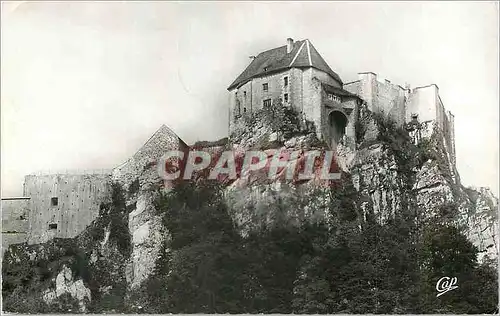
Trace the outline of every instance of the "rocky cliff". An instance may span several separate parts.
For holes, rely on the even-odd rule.
[[[248,240],[272,227],[301,227],[307,224],[333,226],[347,216],[356,219],[353,228],[358,234],[363,234],[363,223],[372,220],[381,226],[390,223],[404,214],[419,231],[438,217],[442,222],[462,230],[480,253],[479,261],[498,257],[498,222],[497,216],[498,199],[486,188],[464,188],[457,171],[450,162],[448,150],[438,128],[418,144],[414,144],[409,133],[380,116],[362,108],[356,128],[356,149],[351,149],[341,143],[336,148],[336,160],[343,179],[336,184],[325,188],[312,181],[296,183],[292,181],[268,181],[264,174],[252,173],[246,180],[240,179],[223,183],[223,199],[234,227],[243,240]],[[165,195],[164,180],[159,177],[156,163],[164,152],[178,145],[179,141],[159,132],[149,144],[153,145],[114,173],[115,186],[111,204],[102,204],[100,217],[81,235],[72,239],[57,239],[44,244],[30,246],[23,244],[10,246],[4,257],[3,268],[3,310],[14,312],[87,312],[165,312],[154,303],[151,292],[161,273],[167,279],[172,272],[179,253],[171,243],[180,235],[173,233],[164,210],[175,207],[185,208],[186,203],[160,207],[157,201]],[[253,149],[320,149],[326,146],[316,138],[314,129],[293,113],[281,110],[273,113],[264,111],[248,118],[247,129],[237,129],[230,142],[225,144],[217,143],[211,150],[232,149],[244,150]],[[340,219],[335,215],[348,204],[353,213]]]

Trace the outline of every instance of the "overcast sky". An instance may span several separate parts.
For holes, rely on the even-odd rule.
[[[227,136],[227,87],[250,62],[249,56],[285,44],[287,36],[298,40],[308,38],[332,68],[346,82],[357,79],[357,72],[371,71],[398,84],[410,83],[413,87],[437,83],[445,107],[455,113],[457,165],[464,185],[489,186],[498,195],[498,119],[499,115],[498,46],[498,5],[493,2],[447,2],[395,3],[350,2],[294,3],[233,2],[205,3],[140,2],[50,3],[19,2],[2,4],[1,170],[2,174],[2,196],[21,195],[23,174],[43,170],[111,168],[131,156],[161,124],[166,124],[188,143],[198,140],[212,140]]]

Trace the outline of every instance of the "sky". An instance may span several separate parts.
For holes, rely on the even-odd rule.
[[[22,195],[23,176],[33,172],[111,168],[125,161],[164,123],[189,144],[199,140],[214,140],[227,136],[228,95],[227,88],[251,61],[249,57],[265,50],[284,45],[288,36],[297,40],[309,39],[335,72],[346,82],[357,79],[357,73],[369,71],[400,85],[407,83],[414,87],[436,83],[446,109],[455,114],[457,166],[464,186],[489,186],[498,197],[499,98],[498,29],[498,2],[146,2],[30,2],[2,2],[1,28],[1,197]]]

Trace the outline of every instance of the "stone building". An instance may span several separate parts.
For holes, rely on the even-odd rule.
[[[5,249],[9,244],[27,242],[27,235],[29,231],[28,219],[29,215],[29,207],[30,197],[10,197],[1,199],[2,221],[2,257]]]
[[[248,66],[234,81],[227,89],[230,93],[229,108],[229,135],[233,131],[240,118],[266,106],[270,106],[276,99],[281,99],[284,105],[295,109],[303,119],[314,123],[318,137],[333,146],[345,136],[345,140],[352,146],[354,146],[355,135],[354,124],[357,118],[358,109],[361,99],[356,95],[343,89],[343,84],[338,74],[332,70],[308,39],[294,42],[290,37],[286,45],[263,52],[257,55]]]
[[[400,126],[408,126],[416,141],[428,136],[435,127],[442,131],[452,164],[455,165],[454,118],[450,112],[446,112],[436,84],[412,89],[393,84],[386,80],[381,82],[375,73],[359,73],[359,80],[344,84],[338,74],[332,70],[309,40],[294,41],[289,38],[284,46],[265,51],[257,55],[228,88],[230,94],[229,107],[229,135],[242,121],[242,117],[270,105],[277,99],[281,99],[283,105],[291,108],[298,112],[303,123],[310,122],[314,124],[318,138],[323,140],[333,148],[340,142],[356,151],[355,129],[360,107],[365,105],[369,110],[389,116]],[[166,150],[179,150],[184,152],[190,148],[171,130],[163,124],[152,136],[132,157],[112,170],[106,172],[81,174],[65,173],[25,176],[24,196],[19,198],[2,198],[3,247],[18,242],[41,243],[55,237],[70,238],[79,234],[97,217],[101,203],[110,200],[111,182],[119,182],[127,193],[132,190],[134,182],[150,181],[154,177],[146,172],[157,172],[147,166],[156,163]]]
[[[294,108],[303,118],[315,124],[318,138],[325,140],[332,147],[341,140],[351,148],[355,150],[355,128],[360,106],[364,105],[373,112],[380,113],[391,118],[397,125],[414,127],[412,133],[416,141],[431,134],[435,126],[443,132],[450,155],[450,159],[455,165],[454,116],[450,112],[446,112],[440,97],[437,85],[433,84],[423,87],[418,87],[411,90],[408,85],[402,87],[387,80],[379,80],[376,74],[371,72],[358,73],[360,79],[344,84],[338,74],[332,70],[309,40],[294,41],[290,37],[285,45],[259,53],[228,88],[229,94],[229,136],[231,134],[243,116],[270,104],[279,97],[284,105]]]
[[[111,186],[111,174],[107,173],[101,174],[59,174],[35,175],[26,175],[24,185],[24,195],[30,197],[28,219],[29,225],[28,244],[45,242],[53,238],[72,238],[80,233],[98,216],[100,205],[109,198]]]
[[[406,125],[410,132],[414,137],[415,142],[432,134],[434,128],[438,128],[443,134],[445,140],[445,144],[450,155],[450,160],[454,166],[456,163],[454,122],[454,116],[451,112],[446,111],[440,96],[438,86],[434,84],[411,89],[406,83],[405,87],[392,83],[388,80],[380,80],[376,74],[372,72],[358,73],[359,79],[355,81],[344,84],[344,88],[352,93],[356,94],[364,100],[369,110],[389,117],[400,126]]]
[[[26,242],[30,244],[42,243],[54,238],[71,238],[77,236],[97,218],[102,203],[109,202],[111,197],[112,183],[117,181],[122,185],[126,192],[130,190],[130,185],[136,178],[148,165],[156,163],[161,156],[168,150],[184,150],[188,147],[174,132],[163,124],[133,156],[118,166],[109,170],[69,171],[45,174],[33,174],[25,176],[23,192],[23,197],[2,198],[2,250],[11,244]]]

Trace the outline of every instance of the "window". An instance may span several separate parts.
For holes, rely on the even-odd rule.
[[[244,113],[246,113],[246,107],[244,107],[243,110]]]
[[[58,198],[56,197],[52,197],[51,200],[51,206],[57,206],[58,204]]]
[[[289,101],[288,94],[284,94],[284,101],[285,103]]]
[[[57,224],[55,223],[51,223],[50,225],[49,223],[49,228],[50,230],[54,230],[57,229]]]
[[[271,105],[271,99],[267,99],[263,101],[263,106],[266,107],[270,107]]]
[[[244,93],[244,98],[246,98],[247,94],[245,90]]]
[[[268,83],[264,83],[263,86],[263,91],[268,91]]]
[[[268,67],[264,67],[264,71],[267,71],[268,69]]]
[[[284,87],[287,87],[288,85],[288,76],[284,77]]]

